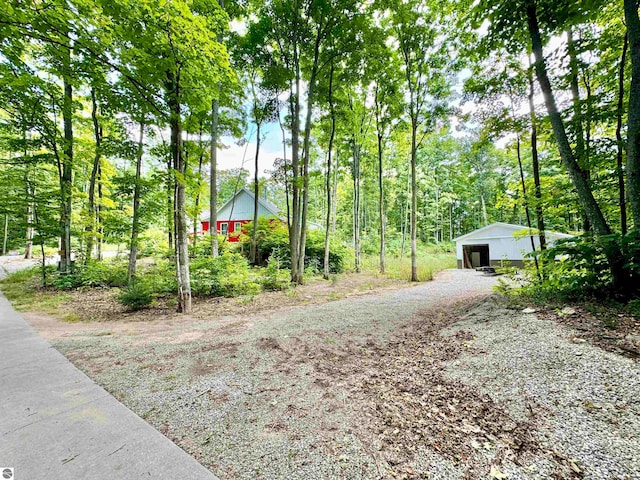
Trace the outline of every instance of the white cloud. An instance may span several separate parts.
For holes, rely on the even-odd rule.
[[[244,145],[237,145],[232,138],[227,137],[222,139],[224,147],[218,151],[218,170],[226,170],[234,168],[244,168],[250,172],[250,178],[253,178],[255,168],[255,155],[257,143],[254,140]],[[260,177],[268,176],[264,170],[272,170],[276,158],[282,158],[283,154],[282,148],[275,150],[272,142],[263,142],[260,149],[258,173]],[[288,157],[291,152],[287,152]]]

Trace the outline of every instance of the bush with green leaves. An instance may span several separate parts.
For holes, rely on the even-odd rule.
[[[118,297],[119,302],[130,310],[135,311],[140,310],[148,306],[152,303],[152,296],[149,288],[140,282],[136,282],[122,290]]]
[[[634,232],[624,236],[617,234],[602,236],[585,235],[559,240],[552,246],[544,251],[536,252],[540,269],[538,273],[531,262],[525,272],[526,280],[519,292],[538,300],[575,300],[589,298],[617,298],[623,301],[640,295],[640,236]],[[623,272],[627,280],[624,290],[615,285],[607,253],[616,250],[622,253]]]
[[[120,287],[126,285],[127,281],[127,264],[119,261],[97,261],[93,260],[86,264],[75,262],[70,272],[56,272],[48,277],[48,284],[60,290],[68,290],[86,287]]]
[[[170,261],[164,258],[155,258],[152,264],[138,266],[138,279],[143,282],[154,296],[159,297],[163,297],[177,293],[177,282],[175,270],[175,265]]]
[[[289,275],[288,271],[281,268],[281,263],[277,255],[271,255],[268,261],[268,264],[264,271],[261,282],[264,290],[271,291],[276,291],[285,289],[290,283]]]
[[[272,256],[277,258],[282,269],[290,269],[290,252],[288,231],[286,226],[277,220],[264,218],[260,218],[258,222],[257,235],[257,265],[266,265]],[[319,230],[311,230],[307,232],[305,258],[305,268],[313,274],[324,270],[324,232]],[[340,273],[344,271],[347,248],[340,242],[333,239],[330,243],[329,267],[330,273]],[[244,230],[249,233],[240,237],[240,248],[245,255],[249,254],[251,242],[252,223],[248,223]]]
[[[240,254],[226,253],[214,258],[208,257],[195,259],[191,262],[190,269],[192,293],[195,296],[225,296],[230,297],[240,295],[258,293],[261,289],[260,285],[254,276],[246,258]]]
[[[194,244],[189,245],[189,256],[192,258],[202,258],[211,256],[211,246],[209,234],[206,234],[198,238]],[[219,255],[226,253],[234,253],[237,248],[235,244],[226,240],[223,235],[218,235],[218,251]]]

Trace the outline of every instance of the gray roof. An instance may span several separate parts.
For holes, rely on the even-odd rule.
[[[222,211],[228,207],[231,203],[235,202],[238,197],[242,194],[247,194],[252,200],[256,199],[254,193],[246,187],[244,187],[237,191],[223,206],[218,209],[218,213]],[[258,197],[258,203],[270,213],[277,217],[279,215],[279,211],[278,207],[266,199]],[[210,213],[205,211],[201,217],[201,221],[209,221],[210,217]]]

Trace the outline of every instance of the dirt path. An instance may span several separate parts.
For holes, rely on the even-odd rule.
[[[131,323],[65,324],[66,332],[50,330],[51,320],[35,322],[37,328],[45,327],[57,348],[115,396],[190,453],[222,479],[318,479],[431,478],[441,480],[464,478],[593,478],[640,478],[640,469],[632,454],[639,444],[628,435],[637,431],[637,369],[634,361],[604,352],[588,344],[580,345],[586,358],[594,355],[606,370],[622,373],[629,381],[619,381],[612,387],[621,400],[618,421],[632,422],[631,430],[617,431],[613,424],[596,423],[575,433],[576,445],[553,434],[559,425],[541,390],[515,389],[508,386],[526,384],[529,371],[561,402],[567,386],[555,375],[540,376],[547,366],[544,355],[526,357],[538,363],[509,372],[510,359],[523,357],[528,345],[520,331],[535,320],[492,304],[473,307],[489,294],[496,279],[472,272],[452,270],[440,273],[436,280],[419,286],[311,306],[288,307],[274,311],[215,319],[166,320]],[[543,320],[536,324],[545,333],[535,348],[540,353],[551,347],[576,360],[567,328]],[[584,445],[596,430],[602,438],[615,436],[617,449],[606,449],[603,461],[587,462]],[[598,406],[600,399],[595,393],[589,401]],[[512,405],[525,405],[524,411]]]

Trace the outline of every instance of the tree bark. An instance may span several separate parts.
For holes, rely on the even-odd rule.
[[[63,115],[64,137],[62,171],[60,179],[61,207],[60,225],[61,231],[59,271],[64,272],[68,272],[72,265],[71,258],[71,227],[72,205],[73,165],[73,91],[71,80],[71,41],[69,37],[65,39],[69,44],[63,55],[63,88],[64,92],[62,113]]]
[[[353,210],[353,225],[354,257],[355,264],[354,265],[356,273],[360,273],[360,147],[354,135],[352,139],[353,157]]]
[[[567,47],[569,58],[570,82],[570,87],[574,112],[573,124],[575,132],[575,157],[581,169],[586,180],[589,181],[590,177],[589,163],[590,163],[585,135],[585,130],[583,125],[582,104],[579,87],[579,69],[577,56],[573,34],[573,30],[570,26],[566,31],[567,37]],[[590,230],[590,224],[585,215],[583,230],[586,232]]]
[[[4,228],[3,241],[2,250],[2,254],[3,256],[7,254],[7,247],[8,231],[9,219],[8,214],[5,214]]]
[[[534,0],[525,0],[528,23],[535,63],[536,75],[541,88],[562,161],[570,176],[586,215],[596,234],[601,235],[607,235],[611,233],[610,229],[595,199],[582,170],[577,162],[570,145],[563,121],[559,113],[549,78],[547,73],[546,62],[543,55],[543,47],[538,23],[536,7]]]
[[[376,86],[375,97],[375,104],[377,139],[378,167],[378,190],[379,196],[378,201],[379,205],[380,233],[380,256],[379,261],[380,271],[381,275],[385,273],[385,250],[386,244],[385,239],[386,221],[386,217],[384,199],[383,159],[383,133],[380,115],[381,117],[378,88]]]
[[[140,125],[138,148],[136,159],[136,169],[133,204],[133,214],[131,234],[130,245],[129,263],[128,268],[128,284],[131,285],[135,278],[136,273],[138,241],[140,218],[140,191],[141,173],[143,150],[144,129],[145,125],[141,120]]]
[[[167,160],[166,194],[166,214],[167,230],[168,248],[170,251],[174,251],[175,213],[174,205],[175,195],[175,179],[173,174],[174,164],[172,154],[170,154]]]
[[[417,269],[417,175],[416,171],[417,151],[417,131],[418,125],[417,114],[412,117],[411,159],[411,281],[415,282],[419,281]]]
[[[534,94],[535,94],[532,67],[530,64],[528,70],[529,90],[529,94],[528,98],[531,127],[531,145],[532,165],[534,180],[534,195],[536,202],[535,207],[540,247],[541,251],[546,249],[546,238],[544,218],[542,206],[541,184],[539,166],[539,158],[537,144],[537,120],[535,111]]]
[[[330,232],[332,209],[331,181],[332,167],[332,155],[336,126],[336,121],[333,97],[334,64],[332,61],[330,70],[328,98],[330,111],[331,124],[327,158],[326,183],[326,191],[327,207],[325,227],[324,258],[323,279],[329,279],[330,269]]]
[[[25,191],[27,202],[27,218],[26,241],[24,259],[31,259],[33,247],[34,229],[33,225],[34,221],[34,213],[35,195],[33,194],[34,188],[31,184],[30,170],[31,168],[29,164],[25,162],[25,179],[26,191]],[[26,130],[24,133],[23,137],[24,145],[24,150],[23,152],[25,159],[28,154]]]
[[[218,130],[218,100],[214,99],[212,102],[211,127],[210,177],[210,199],[209,222],[209,234],[211,246],[211,254],[213,258],[217,257],[219,253],[219,249],[217,231],[217,156]]]
[[[85,254],[85,261],[90,262],[97,230],[97,215],[95,201],[96,181],[101,158],[102,129],[99,123],[97,108],[98,110],[94,87],[91,90],[92,110],[91,114],[94,132],[95,147],[94,152],[94,159],[90,179],[88,197],[88,206],[89,224],[86,229],[87,239]]]
[[[211,246],[211,256],[215,258],[219,255],[219,250],[217,226],[217,147],[219,135],[219,105],[218,98],[212,99],[211,120],[211,141],[210,164],[210,199],[209,222],[209,235]],[[225,5],[225,0],[218,0],[219,6],[224,9]],[[219,97],[221,89],[220,81],[217,85],[217,92]],[[217,41],[222,43],[222,35],[218,33]]]
[[[182,150],[182,137],[180,93],[180,75],[167,71],[167,101],[170,112],[170,119],[171,139],[170,143],[172,159],[177,177],[175,183],[175,198],[174,202],[175,220],[175,242],[176,272],[178,287],[178,311],[184,313],[190,313],[192,307],[191,302],[191,293],[188,248],[188,231],[186,215],[186,186],[184,182],[184,178],[186,171],[186,164]]]
[[[252,235],[250,253],[251,262],[255,265],[257,262],[257,236],[259,201],[259,180],[258,176],[259,160],[259,155],[261,140],[261,121],[257,121],[256,124],[257,131],[256,144],[254,182],[254,209]]]
[[[306,242],[309,189],[310,142],[312,123],[312,113],[315,97],[316,80],[318,71],[320,50],[320,46],[322,38],[322,28],[323,20],[321,19],[317,28],[314,51],[314,54],[310,78],[308,84],[305,127],[303,144],[302,171],[302,179],[303,183],[302,196],[302,202],[300,210],[300,227],[298,231],[299,236],[298,247],[298,262],[297,275],[294,281],[297,284],[302,284],[304,280]]]
[[[524,205],[526,214],[527,224],[529,231],[529,236],[532,249],[532,252],[536,253],[536,248],[534,238],[532,231],[532,225],[529,205],[528,200],[521,154],[521,142],[519,134],[517,140],[517,157],[522,188]],[[534,255],[534,258],[536,270],[539,276],[539,266],[537,256]]]
[[[631,81],[629,89],[628,121],[627,134],[628,135],[626,169],[628,202],[631,208],[634,230],[640,230],[640,20],[638,14],[637,0],[624,0],[624,7],[632,69]]]
[[[624,111],[625,79],[625,68],[629,42],[628,41],[628,35],[625,33],[618,75],[618,100],[616,113],[617,121],[616,129],[617,151],[617,171],[619,195],[620,222],[622,235],[627,235],[627,212],[625,192],[624,159],[624,145],[622,135],[622,127]]]
[[[301,188],[300,181],[299,136],[300,122],[299,124],[300,106],[300,73],[297,46],[294,46],[294,65],[296,65],[295,91],[292,83],[290,91],[292,146],[292,180],[291,184],[292,196],[292,208],[291,223],[289,231],[291,268],[291,282],[295,284],[301,284],[303,280],[299,265],[300,245],[301,212],[300,193]]]
[[[610,235],[611,231],[584,175],[573,154],[566,132],[563,121],[558,111],[550,81],[547,72],[546,64],[543,54],[543,48],[537,16],[535,0],[525,0],[526,11],[530,36],[532,44],[532,49],[535,59],[536,74],[541,88],[561,158],[564,165],[569,174],[583,208],[594,232],[598,236]],[[604,252],[607,258],[615,288],[628,289],[628,277],[624,267],[625,262],[620,249],[616,244],[609,242],[606,247]],[[638,67],[640,70],[640,20],[637,24],[638,30]],[[632,0],[625,0],[625,11],[628,3],[636,3]],[[638,19],[637,10],[634,10],[636,20]],[[640,127],[640,116],[638,116],[638,127]],[[630,139],[631,137],[631,120],[630,122]],[[638,99],[640,108],[640,95]],[[640,220],[640,208],[638,212]],[[640,197],[638,207],[640,207]],[[640,82],[638,86],[640,91]]]
[[[573,37],[573,31],[570,26],[566,31],[567,37],[567,47],[569,58],[570,82],[570,87],[574,112],[573,122],[575,133],[575,141],[576,147],[575,152],[575,156],[578,163],[585,172],[587,168],[588,161],[585,157],[585,148],[583,124],[582,105],[580,95],[578,77],[579,79],[579,70],[575,44]]]
[[[204,157],[204,153],[202,137],[202,123],[200,123],[199,136],[198,142],[199,148],[198,173],[197,190],[195,201],[195,208],[193,220],[193,246],[195,247],[197,243],[198,237],[198,226],[201,212],[200,209],[201,189],[202,185],[202,173]]]

